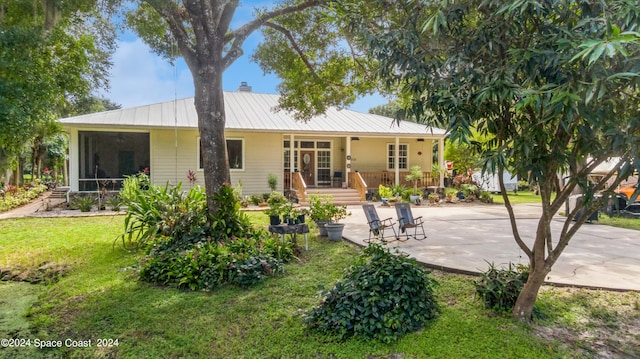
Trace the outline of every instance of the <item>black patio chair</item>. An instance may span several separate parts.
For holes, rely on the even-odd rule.
[[[369,238],[364,242],[370,242],[372,239],[381,241],[385,241],[385,230],[390,228],[393,233],[393,239],[387,241],[397,240],[399,239],[394,227],[395,224],[392,220],[392,218],[387,218],[381,221],[373,204],[366,204],[362,206],[369,226]]]
[[[409,203],[396,203],[395,207],[398,218],[399,229],[401,233],[399,236],[405,236],[408,240],[410,236],[411,238],[418,240],[422,240],[428,237],[427,236],[424,230],[422,216],[416,217],[414,218],[412,213],[411,208]],[[413,235],[408,234],[410,229],[414,231]],[[421,234],[417,233],[420,228]]]

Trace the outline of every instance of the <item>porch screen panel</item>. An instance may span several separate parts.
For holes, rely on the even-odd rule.
[[[325,184],[330,183],[331,177],[331,151],[321,150],[317,152],[317,168],[318,184]]]
[[[144,171],[148,173],[150,164],[150,144],[149,133],[135,132],[80,131],[79,131],[78,132],[79,156],[79,191],[92,191],[99,190],[102,185],[108,190],[117,190],[121,188],[121,184],[125,177]]]

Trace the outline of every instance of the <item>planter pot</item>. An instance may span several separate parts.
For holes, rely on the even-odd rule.
[[[294,218],[288,217],[290,216],[286,216],[284,217],[283,218],[283,223],[285,223],[289,225],[293,225],[296,224],[296,219]]]
[[[327,235],[327,230],[325,226],[325,224],[329,223],[329,221],[325,220],[320,220],[322,221],[317,221],[315,222],[318,228],[320,236],[322,236],[326,237],[328,234]]]
[[[280,217],[277,215],[271,215],[270,218],[270,225],[279,225],[281,222]]]
[[[342,234],[345,224],[341,223],[326,223],[324,226],[326,229],[329,240],[336,241],[338,241],[342,239]]]
[[[409,198],[410,196],[410,201],[411,203],[418,204],[418,199],[419,201],[420,197],[419,195],[410,195]]]
[[[305,223],[305,216],[304,214],[302,215],[297,216],[296,223],[297,224]]]

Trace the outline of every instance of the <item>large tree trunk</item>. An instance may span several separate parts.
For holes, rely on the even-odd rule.
[[[227,155],[225,133],[225,112],[222,79],[223,68],[221,58],[215,58],[205,63],[194,78],[195,88],[195,106],[198,114],[200,137],[201,153],[203,164],[208,209],[210,216],[215,217],[218,211],[219,205],[214,201],[214,196],[224,184],[229,184],[230,178]],[[222,52],[214,51],[211,55],[218,56]]]

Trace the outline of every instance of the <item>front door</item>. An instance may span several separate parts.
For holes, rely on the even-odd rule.
[[[307,186],[315,186],[315,151],[300,151],[301,173],[304,180]]]

